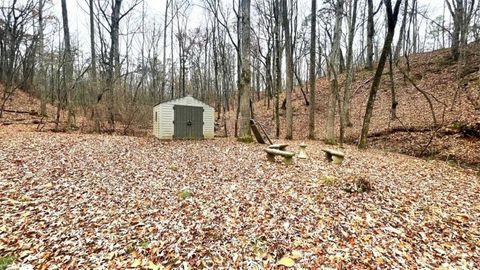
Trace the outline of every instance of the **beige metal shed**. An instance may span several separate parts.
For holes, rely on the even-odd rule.
[[[176,99],[158,104],[153,109],[153,133],[157,138],[164,139],[191,139],[214,138],[214,108],[190,96],[187,96],[182,98]]]

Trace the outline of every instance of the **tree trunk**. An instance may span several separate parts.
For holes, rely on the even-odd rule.
[[[118,81],[120,77],[120,64],[119,41],[119,32],[120,12],[122,0],[114,0],[112,9],[110,33],[111,45],[109,55],[109,64],[107,82],[107,87],[111,87],[110,100],[108,107],[110,128],[113,133],[115,130],[115,96],[118,84]]]
[[[282,87],[282,81],[281,74],[282,66],[281,68],[282,50],[280,40],[281,39],[280,34],[281,34],[280,27],[279,0],[275,0],[274,9],[274,17],[275,21],[274,30],[274,37],[275,41],[274,48],[274,55],[275,61],[274,63],[275,77],[275,130],[276,138],[279,138],[280,134],[280,95]]]
[[[39,29],[38,36],[39,40],[38,47],[38,57],[39,71],[38,76],[39,85],[37,86],[40,90],[40,116],[44,117],[47,116],[47,97],[46,76],[46,72],[44,60],[44,30],[45,26],[44,25],[43,10],[46,0],[40,0],[38,10],[38,19]]]
[[[413,53],[417,53],[418,51],[418,35],[419,37],[418,31],[419,31],[417,14],[418,12],[418,5],[417,0],[413,0],[411,12],[411,19],[413,23],[412,28],[412,43]]]
[[[240,86],[242,71],[242,51],[241,46],[242,40],[241,36],[242,30],[242,23],[241,19],[242,18],[237,15],[237,47],[236,45],[237,53],[237,87],[238,91],[237,96],[237,102],[236,106],[237,106],[235,122],[234,130],[235,132],[235,137],[238,137],[239,122],[240,110]],[[242,8],[241,7],[242,1],[238,1],[238,2],[240,13],[242,12]]]
[[[167,0],[165,6],[164,21],[163,42],[163,49],[162,54],[163,52],[162,63],[162,72],[161,70],[162,78],[161,88],[160,91],[161,91],[160,96],[160,100],[158,101],[162,102],[164,98],[165,90],[165,86],[167,78],[166,75],[166,47],[167,31],[168,23],[167,25],[168,15],[168,10],[170,2],[170,0]]]
[[[315,139],[315,115],[316,103],[315,99],[316,89],[316,69],[315,65],[316,61],[315,59],[316,53],[316,10],[316,4],[317,0],[311,0],[311,21],[310,44],[310,53],[309,80],[310,92],[309,115],[309,139]]]
[[[393,39],[398,16],[399,8],[401,0],[397,0],[393,12],[392,9],[391,0],[385,0],[385,4],[387,12],[388,30],[387,34],[377,68],[370,91],[365,114],[360,138],[358,148],[362,149],[367,147],[367,141],[370,121],[373,113],[373,109],[376,96],[380,83],[382,74],[389,54],[391,51],[391,47]]]
[[[337,105],[337,100],[339,96],[338,91],[339,86],[337,77],[338,71],[340,64],[340,43],[342,27],[343,15],[343,10],[344,0],[337,0],[335,11],[336,15],[335,21],[334,34],[331,53],[329,62],[330,92],[328,104],[328,111],[325,132],[325,142],[328,144],[335,144],[335,121]]]
[[[75,126],[75,117],[73,105],[73,88],[72,84],[73,78],[73,60],[71,48],[69,27],[68,18],[68,13],[67,9],[66,0],[61,0],[62,10],[63,27],[64,39],[64,45],[65,49],[64,56],[64,89],[66,96],[65,100],[68,110],[67,128],[71,128]]]
[[[94,7],[94,0],[89,0],[89,9],[90,31],[90,40],[91,62],[90,73],[92,81],[91,83],[92,87],[93,93],[97,94],[98,90],[98,86],[96,66],[96,61],[95,38],[95,23],[94,18],[95,20]],[[93,105],[92,114],[92,118],[94,122],[94,131],[98,133],[100,130],[100,117],[98,113],[97,105],[98,101],[97,97],[97,102]]]
[[[290,31],[290,27],[288,15],[288,9],[287,0],[282,0],[282,15],[283,26],[285,34],[285,40],[286,62],[286,134],[285,138],[288,140],[293,138],[293,117],[292,102],[293,80],[293,68],[294,70],[293,61],[293,48],[292,39]]]
[[[445,2],[453,19],[452,45],[451,43],[452,58],[455,60],[459,60],[461,52],[461,47],[466,45],[468,37],[468,29],[473,11],[475,10],[474,6],[475,0],[445,0]]]
[[[366,69],[370,69],[369,70],[373,69],[373,55],[374,57],[373,48],[373,41],[375,33],[374,22],[373,0],[367,0],[367,9],[368,13],[367,18],[367,50],[366,65]]]
[[[408,12],[407,14],[408,8],[408,0],[405,0],[404,7],[402,22],[400,30],[399,37],[395,51],[393,59],[395,63],[398,59],[399,59],[401,50],[403,46],[404,41],[405,31],[407,19]]]
[[[357,11],[358,0],[353,0],[353,5],[351,13],[351,19],[349,29],[348,39],[347,54],[347,75],[344,93],[343,100],[343,111],[340,113],[343,113],[343,118],[346,126],[352,126],[350,115],[351,86],[352,84],[354,74],[353,61],[353,43],[355,34]]]
[[[272,46],[273,40],[270,36],[267,41],[268,46],[267,51],[265,62],[266,62],[265,68],[266,78],[266,84],[267,98],[266,96],[267,104],[267,109],[270,109],[270,104],[272,97],[273,93],[272,88],[273,88],[272,69]]]
[[[391,100],[391,120],[397,119],[396,110],[398,103],[396,100],[395,84],[394,77],[394,73],[393,75],[394,70],[394,66],[392,54],[390,52],[389,57],[389,76],[390,80]]]
[[[239,138],[243,140],[251,140],[250,121],[251,116],[250,113],[250,103],[251,81],[250,56],[250,0],[241,0],[241,15],[242,25],[241,38],[242,36],[241,45],[241,52],[242,56],[241,67],[241,74],[239,92],[240,98],[239,113]]]

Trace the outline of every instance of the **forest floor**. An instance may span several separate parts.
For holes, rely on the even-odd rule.
[[[398,68],[394,69],[393,79],[397,106],[396,119],[391,119],[391,103],[392,97],[388,66],[385,69],[375,103],[370,129],[369,147],[391,151],[429,159],[438,159],[480,170],[480,43],[469,44],[467,61],[462,78],[462,87],[458,87],[457,73],[458,63],[451,60],[449,49],[411,55],[409,59],[409,77],[415,84],[409,81]],[[351,126],[345,129],[346,142],[356,146],[362,126],[368,95],[375,71],[361,69],[356,71],[352,87],[351,114]],[[308,134],[308,107],[300,89],[296,87],[292,96],[293,118],[293,139],[305,139]],[[327,114],[329,87],[328,78],[319,78],[316,87],[316,137],[323,140]],[[259,99],[255,96],[254,114],[257,121],[262,124],[271,136],[275,136],[275,122],[273,117],[274,99],[268,105],[265,99]],[[280,110],[280,138],[284,138],[286,129],[285,110]],[[235,112],[228,114],[228,132],[232,137],[234,133]],[[343,94],[345,76],[340,74],[340,90]],[[402,58],[399,63],[400,69],[407,69],[406,60]],[[429,102],[421,92],[425,93],[432,104],[433,112],[430,108]],[[307,98],[309,94],[304,81],[302,82]],[[337,114],[336,123],[338,137],[339,118]],[[433,115],[434,113],[437,126],[434,127]],[[282,94],[279,105],[285,98]],[[225,134],[222,129],[218,134]]]
[[[471,43],[468,48],[466,68],[462,78],[463,86],[458,88],[457,72],[458,64],[450,59],[450,51],[446,49],[411,55],[409,58],[410,76],[417,88],[396,68],[393,76],[397,103],[397,118],[391,119],[390,115],[391,101],[391,84],[387,69],[384,74],[376,100],[370,127],[369,147],[429,159],[441,160],[480,171],[480,43]],[[56,109],[51,103],[47,107],[48,117],[42,118],[37,113],[40,106],[39,100],[26,92],[18,90],[6,104],[8,110],[0,120],[0,127],[5,126],[23,131],[51,131],[55,125]],[[374,71],[358,69],[352,86],[353,94],[351,104],[351,126],[346,128],[346,142],[351,145],[356,145],[362,125],[368,95]],[[293,94],[293,137],[297,140],[306,139],[308,127],[308,110],[302,93],[297,86]],[[317,79],[316,109],[316,138],[323,139],[326,119],[329,88],[329,81],[325,78]],[[258,99],[255,94],[254,117],[273,138],[275,134],[275,122],[273,118],[273,100],[267,105],[266,99]],[[146,136],[151,133],[151,113],[132,126],[117,122],[116,134],[125,134],[139,136]],[[93,130],[90,110],[78,108],[77,133],[87,133]],[[227,133],[234,137],[235,111],[230,111],[227,115]],[[284,138],[286,129],[285,110],[280,110],[280,138]],[[422,90],[431,101],[437,124],[434,128],[433,115],[427,100],[418,89]],[[60,129],[65,127],[66,112],[61,110],[61,120]],[[221,117],[218,121],[220,129],[216,133],[221,136],[225,134]],[[405,59],[401,59],[398,67],[406,69],[407,64]],[[340,74],[340,91],[344,88],[344,75]],[[308,95],[305,82],[302,82],[303,91]],[[102,123],[104,130],[108,129],[106,123]],[[337,118],[336,127],[340,126]],[[0,84],[0,94],[3,89]]]
[[[135,137],[39,132],[20,132],[9,127],[0,127],[0,263],[11,261],[10,269],[128,269],[197,269],[201,268],[246,269],[266,269],[290,267],[294,269],[475,269],[480,266],[480,182],[478,172],[453,166],[444,161],[424,160],[378,150],[359,151],[352,147],[345,147],[346,158],[342,166],[326,162],[320,149],[325,146],[317,141],[307,141],[309,160],[294,159],[294,165],[287,166],[279,159],[273,163],[267,161],[262,145],[238,143],[232,139],[163,142],[149,137]],[[291,141],[289,149],[296,150],[300,141]],[[353,188],[360,182],[365,183],[363,190]]]

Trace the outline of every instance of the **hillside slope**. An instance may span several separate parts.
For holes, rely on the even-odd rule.
[[[389,76],[385,72],[377,97],[370,130],[369,147],[383,149],[416,156],[440,159],[457,162],[480,169],[480,44],[470,44],[468,52],[466,73],[461,75],[464,82],[459,90],[457,80],[457,63],[453,62],[447,49],[410,56],[410,76],[418,87],[428,95],[432,102],[437,122],[441,127],[436,133],[432,131],[433,120],[429,105],[424,96],[396,68],[394,75],[397,103],[397,120],[390,119],[391,96]],[[9,129],[26,130],[49,130],[53,128],[56,111],[55,106],[47,106],[48,117],[43,119],[37,113],[40,107],[39,100],[22,91],[18,90],[5,105],[8,110],[0,120],[0,127],[8,125]],[[351,111],[352,126],[346,129],[347,144],[356,144],[361,127],[373,71],[360,70],[355,73]],[[306,140],[308,126],[308,110],[300,91],[296,90],[293,94],[294,124],[294,139]],[[323,138],[328,98],[329,84],[326,78],[322,78],[317,81],[316,120],[317,139]],[[275,124],[273,118],[273,102],[268,108],[264,99],[254,102],[255,119],[261,123],[272,137],[275,133]],[[89,132],[91,124],[82,113],[77,117],[78,132]],[[228,116],[228,133],[233,136],[235,113],[231,112]],[[285,112],[281,110],[281,131],[280,138],[284,138],[285,124]],[[150,129],[132,132],[145,135]],[[61,112],[61,120],[65,119],[65,112]],[[405,59],[399,65],[405,68]],[[218,134],[223,135],[224,131],[219,129]],[[0,85],[0,95],[3,90]]]
[[[46,127],[49,128],[53,127],[53,119],[55,119],[56,112],[56,108],[50,104],[47,105],[47,114],[44,118],[40,114],[40,100],[28,93],[19,89],[15,91],[5,103],[5,110],[1,119],[0,117],[0,127],[5,126],[9,126],[9,129],[14,129],[18,131],[27,131],[40,130]],[[3,97],[4,87],[0,83],[0,96]],[[60,112],[63,117],[63,111]]]
[[[442,50],[410,56],[410,76],[420,90],[426,92],[432,102],[437,123],[443,127],[432,137],[433,117],[428,103],[424,96],[396,68],[394,75],[397,103],[397,119],[390,120],[391,94],[389,76],[385,72],[377,97],[371,124],[369,144],[372,147],[391,150],[417,156],[432,157],[448,160],[458,161],[469,165],[480,166],[480,143],[478,135],[480,128],[480,107],[478,107],[480,88],[479,72],[480,62],[480,44],[473,44],[469,46],[467,68],[463,78],[465,85],[458,91],[456,76],[457,64],[449,59],[449,50]],[[364,114],[373,71],[361,70],[356,73],[353,89],[351,120],[353,125],[346,130],[347,142],[353,144],[358,140]],[[304,105],[304,100],[300,91],[296,90],[293,95],[294,119],[294,139],[305,139],[308,134],[308,107]],[[326,78],[322,78],[317,81],[316,122],[317,138],[322,138],[326,120],[329,84]],[[263,99],[254,104],[255,117],[265,128],[269,134],[274,135],[275,131],[275,124],[273,118],[273,107],[268,108]],[[280,138],[284,137],[285,125],[284,111],[282,113]],[[233,113],[230,118],[229,132],[233,133],[234,117]],[[405,68],[405,59],[399,65]],[[470,132],[463,129],[470,126]],[[457,95],[454,105],[452,105],[457,91]]]

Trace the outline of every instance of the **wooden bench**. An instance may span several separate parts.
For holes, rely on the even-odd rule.
[[[293,163],[293,156],[296,155],[292,152],[284,151],[276,149],[268,148],[264,150],[267,154],[267,159],[270,161],[274,162],[275,160],[275,156],[278,155],[284,157],[284,163],[288,165]]]
[[[333,161],[334,164],[341,164],[343,161],[345,154],[342,152],[331,149],[322,149],[323,152],[325,152],[325,156],[328,161],[331,162]]]
[[[273,149],[282,150],[280,151],[285,151],[288,145],[289,144],[273,144],[269,146],[268,147],[268,148]]]

